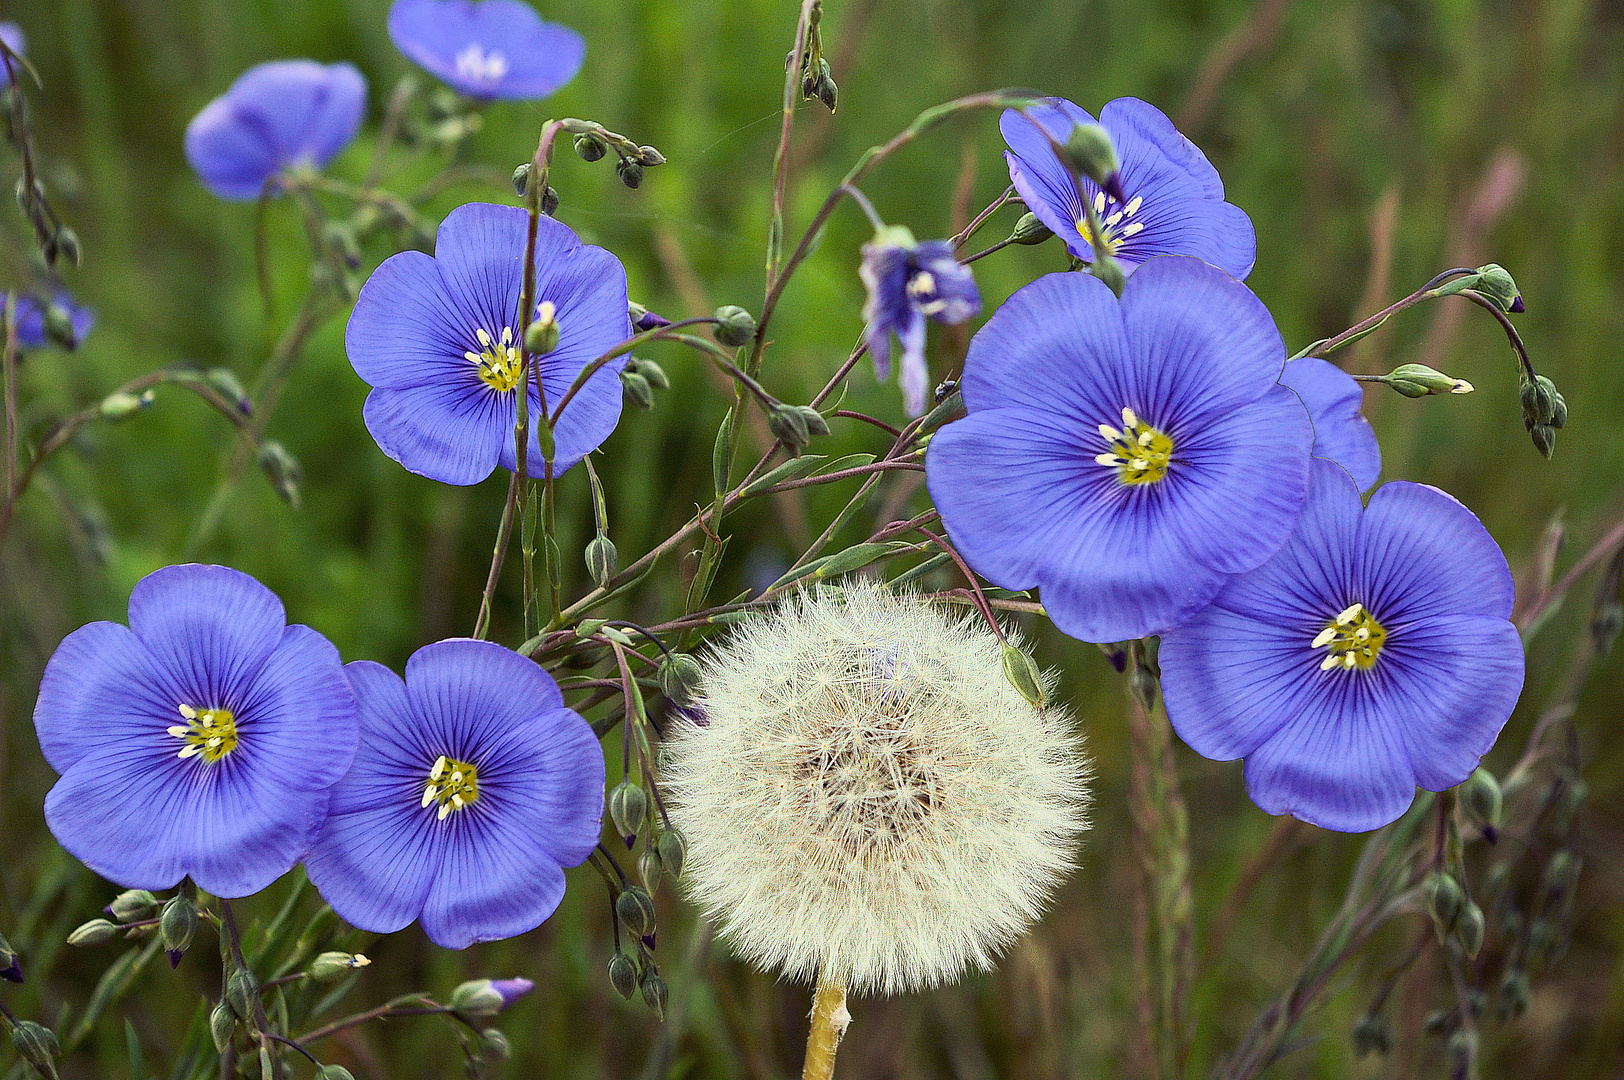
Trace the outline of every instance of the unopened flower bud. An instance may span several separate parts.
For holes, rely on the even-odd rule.
[[[1527,973],[1521,969],[1513,967],[1505,971],[1499,984],[1496,1003],[1499,1014],[1506,1019],[1513,1019],[1521,1016],[1528,1008],[1530,996],[1530,987]]]
[[[651,409],[654,403],[653,391],[647,379],[640,373],[627,368],[620,373],[624,400],[629,404],[641,410]]]
[[[1090,273],[1102,281],[1120,298],[1126,286],[1126,275],[1121,266],[1115,258],[1104,252],[1096,252],[1096,258],[1089,268]]]
[[[481,1030],[480,1043],[480,1052],[488,1060],[494,1062],[505,1062],[511,1057],[512,1051],[511,1044],[503,1032],[493,1026]]]
[[[646,937],[654,930],[656,914],[652,899],[645,889],[637,885],[629,885],[622,889],[615,901],[615,908],[621,920],[635,937]]]
[[[666,981],[651,967],[640,982],[640,988],[644,1002],[656,1015],[662,1021],[668,1002],[669,992]]]
[[[757,324],[750,312],[736,305],[725,305],[714,310],[714,317],[717,321],[714,331],[717,341],[724,345],[735,347],[742,346],[750,342],[756,334]]]
[[[606,144],[593,135],[584,133],[575,136],[573,143],[575,151],[582,160],[589,162],[595,162],[602,159],[609,152]]]
[[[625,1000],[630,1000],[637,989],[637,976],[636,967],[632,960],[623,953],[617,952],[610,959],[607,970],[609,979],[616,992]]]
[[[531,980],[522,978],[500,980],[481,979],[465,982],[454,988],[447,1002],[452,1011],[471,1021],[486,1019],[497,1014],[514,1000],[528,993],[535,987]]]
[[[1423,891],[1429,911],[1440,939],[1447,938],[1459,918],[1466,899],[1459,885],[1449,873],[1439,871],[1429,874],[1423,886]]]
[[[268,440],[261,444],[258,457],[259,463],[277,494],[296,509],[300,502],[300,486],[302,482],[302,467],[280,442]]]
[[[23,983],[24,977],[17,954],[4,937],[0,935],[0,980],[16,983]]]
[[[830,434],[830,428],[826,418],[815,408],[809,405],[795,406],[805,421],[809,436],[814,437],[826,436]]]
[[[1026,212],[1018,221],[1009,238],[1011,243],[1028,246],[1036,245],[1044,242],[1054,235],[1053,231],[1031,212]]]
[[[1492,773],[1480,766],[1471,775],[1459,788],[1460,804],[1468,819],[1482,829],[1484,836],[1492,842],[1500,823],[1503,805],[1503,798],[1500,785]]]
[[[644,885],[651,893],[657,889],[662,872],[662,868],[657,849],[652,846],[645,846],[644,850],[639,854],[637,861],[638,874]]]
[[[310,964],[305,973],[310,978],[319,982],[331,981],[348,974],[354,970],[370,965],[371,961],[363,955],[336,951],[320,953]]]
[[[1474,388],[1469,381],[1454,378],[1425,365],[1415,364],[1405,364],[1396,368],[1385,377],[1387,384],[1406,397],[1417,398],[1440,393],[1464,394],[1473,392]]]
[[[636,331],[642,332],[664,326],[670,326],[672,321],[651,311],[642,305],[632,301],[629,305],[629,316]]]
[[[60,1053],[60,1046],[54,1033],[49,1029],[33,1021],[25,1020],[12,1023],[12,1042],[15,1049],[37,1076],[50,1080],[59,1080],[55,1060]]]
[[[1558,423],[1559,408],[1557,403],[1559,396],[1553,381],[1546,376],[1537,375],[1533,380],[1523,379],[1520,388],[1520,397],[1525,426],[1530,427],[1541,424],[1559,427],[1566,421],[1566,405],[1562,402],[1560,417],[1563,423]]]
[[[545,356],[558,348],[560,332],[555,305],[551,301],[543,300],[538,304],[535,316],[526,329],[524,340],[526,349],[532,356]]]
[[[665,163],[666,159],[658,149],[650,145],[639,146],[637,160],[643,167],[656,167]]]
[[[621,158],[616,165],[616,176],[628,188],[635,189],[639,187],[643,179],[644,167],[638,162],[629,158]]]
[[[518,197],[523,198],[526,194],[533,167],[533,162],[527,161],[520,164],[514,169],[511,177],[513,190]]]
[[[78,341],[71,313],[63,304],[53,302],[46,307],[43,318],[43,330],[47,338],[68,352],[77,349]]]
[[[1619,634],[1624,628],[1624,604],[1616,596],[1598,604],[1591,622],[1590,631],[1598,657],[1606,657]]]
[[[618,563],[616,547],[606,535],[599,532],[587,546],[584,554],[587,567],[595,585],[602,588],[617,573]]]
[[[607,802],[611,819],[618,834],[624,837],[634,837],[640,829],[648,810],[648,799],[643,789],[632,780],[626,778],[610,791]]]
[[[239,1019],[249,1022],[253,1019],[259,992],[259,983],[252,973],[242,968],[233,967],[226,978],[225,1000]]]
[[[172,966],[178,966],[180,958],[191,944],[197,927],[198,918],[196,906],[183,895],[178,894],[164,903],[160,916],[160,930]]]
[[[122,922],[132,922],[136,919],[146,919],[159,905],[158,897],[142,888],[131,888],[125,892],[119,893],[106,908],[107,914]]]
[[[684,867],[687,846],[685,837],[680,830],[673,827],[665,829],[658,838],[657,845],[663,871],[674,879],[680,878]]]
[[[652,389],[661,391],[670,389],[670,382],[668,377],[661,366],[654,361],[644,358],[634,358],[629,358],[628,370],[633,370],[647,381]]]
[[[218,1052],[223,1052],[231,1042],[236,1029],[237,1018],[230,1006],[223,1000],[215,1005],[210,1014],[209,1023],[211,1038]]]
[[[1040,672],[1032,658],[1025,651],[1006,643],[1003,647],[1003,668],[1006,678],[1029,703],[1041,709],[1046,697]]]
[[[361,256],[357,235],[351,225],[346,222],[334,220],[323,224],[321,231],[322,239],[326,247],[335,254],[352,270],[360,266]]]
[[[1352,1032],[1352,1036],[1356,1057],[1362,1058],[1372,1053],[1385,1055],[1391,1051],[1391,1035],[1387,1025],[1379,1015],[1367,1014],[1355,1026]]]
[[[1475,1071],[1478,1048],[1478,1040],[1475,1030],[1461,1027],[1452,1034],[1448,1042],[1447,1055],[1450,1080],[1468,1080],[1476,1075]]]
[[[1073,129],[1062,150],[1063,162],[1075,173],[1092,179],[1108,196],[1124,204],[1127,200],[1120,185],[1119,166],[1117,155],[1109,135],[1103,127],[1097,124],[1081,124]]]
[[[205,376],[206,382],[236,406],[241,413],[248,415],[252,413],[252,402],[246,389],[233,371],[228,368],[218,367],[209,370]]]
[[[1551,815],[1551,824],[1558,833],[1565,833],[1571,825],[1574,817],[1582,807],[1588,797],[1588,785],[1582,780],[1575,777],[1560,780],[1560,790],[1556,792],[1556,798]]]
[[[1481,908],[1473,901],[1467,900],[1464,904],[1450,936],[1467,958],[1475,958],[1482,946],[1486,928],[1486,920]]]
[[[1148,714],[1154,709],[1158,687],[1157,676],[1146,666],[1141,664],[1134,667],[1129,676],[1129,689],[1138,705]]]
[[[151,404],[154,399],[154,391],[150,388],[138,395],[120,391],[110,394],[102,400],[98,408],[98,413],[101,418],[109,420],[118,420],[126,418]]]
[[[776,403],[769,412],[768,421],[769,431],[793,452],[798,455],[811,439],[804,416],[795,407]]]
[[[701,667],[691,655],[675,653],[662,659],[656,671],[656,677],[662,692],[674,705],[688,705],[694,698],[702,684]]]
[[[1506,313],[1522,313],[1525,309],[1522,298],[1513,278],[1503,267],[1491,263],[1479,268],[1472,288],[1490,299]]]
[[[1576,886],[1582,863],[1578,857],[1568,850],[1560,850],[1553,854],[1547,862],[1543,872],[1542,885],[1548,897],[1548,904],[1555,905],[1570,895]]]
[[[104,944],[118,934],[119,927],[105,919],[97,918],[82,924],[69,934],[66,940],[68,944],[77,947],[92,947]]]
[[[315,1075],[315,1080],[354,1080],[353,1074],[345,1067],[335,1064],[327,1064],[318,1069]]]
[[[555,216],[560,204],[559,193],[549,184],[543,190],[540,201],[540,212],[549,217]]]

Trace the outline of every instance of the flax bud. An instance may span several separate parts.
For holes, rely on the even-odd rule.
[[[1352,1036],[1356,1057],[1362,1058],[1372,1053],[1385,1055],[1391,1051],[1391,1034],[1385,1022],[1380,1016],[1373,1014],[1366,1014],[1353,1029]]]
[[[218,1052],[223,1052],[232,1041],[237,1021],[236,1015],[226,1001],[222,1000],[215,1005],[210,1014],[209,1023],[211,1038]]]
[[[750,312],[743,308],[735,305],[725,305],[714,310],[714,318],[718,321],[714,331],[717,341],[724,345],[735,347],[743,346],[751,341],[756,334],[757,324]]]
[[[779,403],[773,405],[769,411],[768,422],[769,429],[774,436],[781,441],[797,456],[810,440],[810,436],[805,417],[794,407]]]
[[[526,349],[532,356],[542,356],[550,353],[558,348],[560,331],[554,304],[550,301],[543,300],[538,305],[535,317],[526,328],[524,341]]]
[[[662,872],[662,868],[657,848],[647,845],[637,858],[637,867],[639,876],[642,880],[644,885],[651,893],[657,889]]]
[[[1480,827],[1485,837],[1493,842],[1501,820],[1503,805],[1503,797],[1500,785],[1491,772],[1479,766],[1459,788],[1460,804],[1468,820]]]
[[[1503,267],[1491,263],[1479,268],[1472,286],[1475,290],[1492,300],[1504,313],[1522,313],[1525,309],[1522,298],[1513,278]]]
[[[1115,258],[1102,251],[1096,251],[1094,261],[1089,267],[1090,272],[1102,281],[1120,298],[1126,286],[1126,275]]]
[[[1024,651],[1012,645],[1005,644],[1003,648],[1003,670],[1007,679],[1030,704],[1042,708],[1046,697],[1040,672],[1032,658]]]
[[[638,161],[628,158],[621,158],[616,165],[616,176],[628,188],[635,189],[639,187],[643,178],[644,168]]]
[[[354,1080],[353,1074],[343,1066],[331,1064],[321,1066],[315,1074],[315,1080]]]
[[[527,161],[520,164],[514,169],[511,177],[513,190],[518,197],[523,198],[527,192],[533,167],[532,162]]]
[[[608,148],[601,140],[590,134],[583,134],[575,135],[573,143],[575,151],[581,159],[587,162],[595,162],[602,159],[608,153]]]
[[[808,432],[811,437],[825,436],[830,434],[830,429],[826,418],[814,407],[807,405],[795,406],[805,422]]]
[[[1482,946],[1486,927],[1486,920],[1480,907],[1474,902],[1467,900],[1462,908],[1451,934],[1451,939],[1456,943],[1467,958],[1475,958]]]
[[[1458,883],[1447,872],[1430,873],[1423,887],[1428,909],[1440,939],[1446,939],[1458,920],[1465,902],[1465,897]]]
[[[1062,156],[1065,163],[1074,173],[1090,178],[1107,194],[1118,202],[1127,202],[1120,184],[1119,165],[1117,155],[1109,135],[1103,127],[1097,124],[1081,124],[1074,128],[1063,148]]]
[[[622,889],[615,902],[615,909],[621,920],[636,937],[647,937],[654,930],[656,915],[652,899],[645,889],[637,885],[629,885]]]
[[[1475,388],[1468,381],[1454,378],[1425,365],[1415,364],[1404,364],[1392,370],[1385,378],[1387,385],[1407,397],[1416,398],[1442,393],[1459,394],[1471,393]]]
[[[26,1020],[13,1023],[12,1034],[13,1046],[37,1076],[50,1080],[59,1080],[55,1060],[60,1053],[60,1047],[56,1036],[51,1030],[33,1021]]]
[[[657,669],[656,678],[664,695],[675,705],[687,705],[693,700],[701,686],[701,668],[691,655],[676,653],[662,659]]]
[[[587,567],[595,585],[602,587],[617,573],[618,559],[616,545],[605,535],[599,532],[586,547],[584,554]]]
[[[326,982],[335,980],[359,968],[370,965],[371,961],[363,955],[336,951],[320,953],[311,963],[305,972],[308,977],[318,982]]]
[[[119,928],[113,923],[105,919],[93,919],[77,927],[66,939],[68,944],[79,948],[98,946],[111,940],[118,932]]]
[[[253,1018],[259,994],[259,984],[252,973],[244,969],[233,967],[227,976],[225,1000],[239,1019],[250,1022]]]
[[[21,983],[25,980],[17,954],[4,937],[0,935],[0,979],[15,983]]]
[[[43,318],[43,330],[46,337],[67,351],[74,351],[78,345],[78,339],[73,323],[71,312],[61,304],[53,302],[46,307]]]
[[[638,148],[637,162],[644,167],[656,167],[665,163],[666,159],[658,149],[650,145],[643,145]]]
[[[654,403],[653,392],[648,380],[641,374],[628,368],[620,373],[624,400],[634,407],[645,411],[651,409]]]
[[[632,960],[623,953],[617,952],[610,959],[607,970],[610,981],[616,992],[625,1000],[630,1000],[637,989],[637,976],[636,967]]]
[[[687,845],[685,837],[679,829],[672,827],[663,831],[658,838],[657,847],[663,870],[674,879],[679,879],[682,873],[686,856]]]
[[[195,905],[185,896],[177,894],[165,903],[160,914],[160,930],[172,967],[177,967],[184,952],[191,944],[197,927],[198,917]]]
[[[505,1062],[511,1057],[512,1051],[510,1042],[502,1031],[493,1027],[482,1029],[481,1034],[481,1054],[490,1061],[499,1062]]]
[[[1009,238],[1010,242],[1019,245],[1030,246],[1042,243],[1054,235],[1051,229],[1032,213],[1027,211],[1018,221]]]
[[[618,834],[626,838],[635,837],[643,822],[648,808],[647,796],[643,789],[632,780],[626,778],[609,793],[607,801],[611,819]]]
[[[540,201],[540,212],[549,217],[555,216],[560,204],[559,193],[549,184],[543,190]]]
[[[645,1003],[662,1022],[668,1002],[669,992],[667,985],[661,976],[651,967],[640,982],[640,989]]]
[[[662,391],[670,389],[670,382],[668,377],[661,366],[654,361],[643,358],[629,358],[627,368],[634,371],[645,379],[652,389]],[[652,317],[658,319],[658,315]]]

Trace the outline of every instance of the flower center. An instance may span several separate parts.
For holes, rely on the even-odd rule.
[[[476,767],[472,763],[455,760],[441,754],[431,768],[420,806],[426,808],[432,803],[438,802],[437,820],[443,820],[453,812],[464,809],[478,799],[478,783]]]
[[[168,727],[167,733],[185,743],[176,756],[183,759],[200,756],[205,764],[212,764],[234,751],[239,741],[233,714],[225,708],[212,708],[198,709],[185,703],[178,705],[178,711],[187,723]]]
[[[470,43],[454,58],[458,75],[467,80],[491,84],[500,81],[508,71],[508,64],[503,53],[497,49],[486,53],[479,43]]]
[[[906,288],[910,298],[923,315],[935,315],[943,311],[947,306],[947,300],[937,295],[937,281],[931,272],[921,270],[908,281]]]
[[[483,328],[476,330],[476,336],[481,348],[481,352],[465,351],[465,358],[475,365],[477,375],[484,382],[499,392],[507,392],[513,390],[523,378],[523,361],[520,348],[515,342],[512,327],[503,326],[499,341]]]
[[[1120,206],[1107,216],[1106,211],[1108,197],[1102,192],[1097,192],[1094,199],[1094,212],[1100,220],[1106,254],[1113,254],[1126,241],[1143,230],[1144,222],[1131,220],[1142,207],[1143,200],[1142,196],[1135,196],[1124,206]],[[1086,239],[1090,239],[1086,215],[1076,223],[1077,230]],[[1113,198],[1111,204],[1116,205]]]
[[[1128,406],[1122,409],[1123,431],[1102,423],[1098,430],[1111,449],[1094,458],[1099,464],[1117,469],[1120,482],[1126,485],[1153,484],[1163,479],[1167,472],[1174,447],[1171,437],[1144,422]]]
[[[1387,635],[1382,625],[1359,603],[1354,603],[1337,615],[1312,641],[1312,648],[1328,647],[1328,654],[1320,664],[1321,671],[1339,668],[1346,670],[1371,668],[1375,663]]]

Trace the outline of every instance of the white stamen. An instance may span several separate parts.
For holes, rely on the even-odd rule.
[[[920,271],[908,285],[909,291],[915,295],[927,293],[934,293],[936,289],[936,284],[933,274],[927,271]]]
[[[1147,429],[1139,434],[1137,441],[1141,447],[1148,447],[1153,439],[1153,433]]]
[[[1105,424],[1100,424],[1098,429],[1103,438],[1109,443],[1115,443],[1123,438],[1123,433],[1115,428]]]
[[[197,715],[196,710],[190,706],[182,703],[178,708],[179,713],[188,720],[196,719]]]
[[[175,725],[167,728],[166,730],[169,735],[176,737],[184,737],[188,735],[190,731],[189,727],[181,725]]]
[[[482,356],[471,351],[465,351],[465,358],[476,365],[483,363],[483,357]]]
[[[1338,631],[1333,627],[1327,627],[1321,631],[1316,636],[1311,643],[1311,647],[1316,649],[1327,646],[1336,636]]]
[[[202,752],[202,747],[196,744],[189,744],[177,753],[177,757],[181,759],[186,759],[196,755]]]
[[[440,805],[437,815],[437,819],[442,821],[448,816],[452,808],[450,803],[444,803]]]
[[[425,789],[421,802],[421,807],[425,808],[434,800],[436,791],[435,785],[431,782]]]
[[[1137,427],[1139,421],[1134,411],[1128,407],[1124,407],[1121,414],[1126,428],[1131,429]]]
[[[1144,471],[1149,469],[1149,463],[1147,459],[1140,457],[1135,457],[1132,462],[1132,468],[1137,471]]]
[[[1102,192],[1097,192],[1094,201],[1095,214],[1103,214],[1106,203],[1106,195]]]
[[[462,783],[463,779],[463,775],[460,770],[453,770],[450,779],[450,783],[454,785]]]
[[[221,745],[223,741],[220,737],[216,736],[207,740],[205,745],[209,749],[216,749]]]
[[[1350,670],[1355,667],[1357,661],[1357,657],[1355,653],[1350,651],[1343,655],[1343,664],[1344,668]]]
[[[1103,453],[1096,456],[1094,460],[1099,464],[1110,467],[1116,467],[1124,464],[1124,459],[1110,453]]]
[[[431,769],[430,778],[431,781],[437,781],[443,773],[448,764],[449,760],[445,755],[440,755]]]
[[[1108,227],[1115,226],[1124,217],[1124,211],[1118,210],[1105,219],[1103,224]]]
[[[1122,229],[1120,237],[1124,239],[1132,236],[1143,230],[1145,226],[1140,222],[1133,222]]]
[[[215,724],[216,720],[215,713],[211,710],[201,713],[201,725],[205,728],[212,728]]]
[[[482,328],[476,329],[476,337],[479,343],[487,349],[491,348],[493,344],[493,340],[488,332]]]
[[[351,966],[357,968],[368,966],[372,963],[365,955],[357,953],[353,957],[351,961]]]
[[[1361,603],[1356,602],[1348,607],[1336,616],[1335,623],[1339,626],[1344,626],[1350,623],[1361,613],[1362,607]]]
[[[1135,196],[1126,206],[1124,212],[1126,216],[1130,217],[1134,215],[1141,206],[1144,199],[1140,196]]]
[[[1360,627],[1354,634],[1355,639],[1361,642],[1366,641],[1371,635],[1368,627]]]
[[[451,799],[452,804],[459,810],[463,808],[465,804],[461,795],[453,792]]]
[[[502,333],[501,341],[504,346],[510,346],[513,340],[512,327],[504,326]]]

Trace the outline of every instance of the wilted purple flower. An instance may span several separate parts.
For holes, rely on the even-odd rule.
[[[1381,451],[1373,429],[1361,412],[1364,395],[1362,385],[1346,372],[1325,360],[1311,357],[1287,361],[1279,381],[1296,392],[1309,412],[1314,428],[1313,455],[1330,459],[1345,468],[1363,491],[1374,485],[1381,472]]]
[[[388,933],[419,919],[429,939],[448,949],[518,935],[540,924],[556,909],[566,887],[562,868],[581,864],[600,841],[605,770],[601,749],[588,723],[566,707],[554,679],[533,662],[492,642],[453,638],[423,647],[408,660],[404,680],[379,664],[363,661],[346,666],[360,709],[362,744],[352,769],[334,790],[330,817],[305,862],[312,882],[343,919],[362,929]]]
[[[893,226],[880,231],[872,242],[864,245],[859,274],[869,293],[862,315],[867,320],[866,339],[872,354],[877,379],[889,378],[891,337],[894,333],[903,347],[899,378],[908,415],[917,416],[924,413],[930,376],[925,358],[926,316],[948,325],[963,323],[980,312],[980,296],[969,268],[957,261],[952,244],[944,240],[917,242],[906,228]]]
[[[346,351],[357,374],[374,388],[363,406],[365,423],[382,450],[412,472],[449,484],[468,485],[484,480],[497,465],[515,471],[516,388],[523,377],[517,317],[529,215],[520,207],[475,203],[453,209],[439,227],[434,258],[417,251],[400,252],[384,262],[362,288],[345,332]],[[539,360],[549,411],[556,411],[566,390],[587,364],[630,336],[626,278],[621,262],[605,249],[583,244],[568,227],[544,215],[539,218],[535,256],[537,309],[550,308],[559,328],[558,346]],[[619,374],[627,361],[619,357],[596,372],[566,407],[555,430],[555,474],[561,474],[610,435],[618,421],[623,400]],[[526,470],[534,477],[544,472],[537,434],[541,404],[533,376],[526,380],[531,428]]]
[[[1224,201],[1223,181],[1201,151],[1157,108],[1137,98],[1119,98],[1105,105],[1098,122],[1110,135],[1119,159],[1119,179],[1127,202],[1119,203],[1086,177],[1078,181],[1056,154],[1050,140],[1063,147],[1076,125],[1095,123],[1094,118],[1071,101],[1055,97],[1025,112],[1006,110],[999,124],[1009,149],[1005,154],[1012,181],[1030,211],[1063,239],[1072,255],[1089,262],[1094,258],[1078,183],[1100,220],[1112,254],[1128,273],[1154,255],[1191,255],[1210,263],[1242,280],[1249,274],[1255,259],[1255,231],[1245,211]]]
[[[326,818],[330,788],[349,768],[357,743],[356,705],[335,647],[308,626],[286,626],[283,606],[274,594],[248,575],[225,567],[190,564],[161,568],[137,583],[129,600],[129,626],[103,621],[83,626],[63,639],[46,667],[33,716],[42,750],[61,777],[44,801],[47,824],[63,847],[103,877],[127,887],[163,890],[190,876],[199,887],[218,896],[241,897],[264,888],[300,860]]]
[[[936,432],[927,455],[927,486],[958,549],[975,570],[999,587],[1040,590],[1044,608],[1062,632],[1101,644],[1166,632],[1205,607],[1228,577],[1264,563],[1287,538],[1304,499],[1312,434],[1308,414],[1292,391],[1276,383],[1285,356],[1282,340],[1263,304],[1236,279],[1194,258],[1151,259],[1129,278],[1120,302],[1102,281],[1082,273],[1050,274],[1022,288],[996,311],[971,342],[960,388],[969,414]]]
[[[1333,462],[1315,461],[1304,512],[1286,545],[1267,563],[1230,581],[1206,609],[1163,638],[1159,657],[1168,716],[1181,738],[1201,755],[1218,761],[1245,757],[1247,789],[1259,808],[1339,831],[1373,830],[1399,817],[1413,801],[1415,787],[1441,791],[1468,779],[1517,704],[1524,677],[1524,655],[1517,630],[1509,620],[1515,593],[1507,562],[1488,532],[1468,509],[1437,488],[1406,482],[1386,483],[1362,507],[1358,486]]]
[[[325,167],[357,134],[366,102],[366,82],[356,66],[343,62],[325,65],[309,60],[288,60],[260,64],[246,71],[225,94],[211,101],[188,125],[185,141],[186,157],[206,188],[222,199],[247,202],[260,196],[268,180],[289,169]]]
[[[517,0],[395,0],[388,18],[389,37],[403,54],[462,93],[478,99],[534,99],[546,97],[570,81],[583,64],[585,41],[569,27],[543,21],[532,7]]]
[[[41,348],[51,344],[52,340],[46,332],[46,313],[49,305],[42,304],[37,297],[25,294],[17,297],[15,309],[17,346],[21,349]],[[77,347],[94,326],[95,316],[92,311],[76,303],[65,290],[57,290],[52,302],[66,312],[72,329],[73,348]]]

